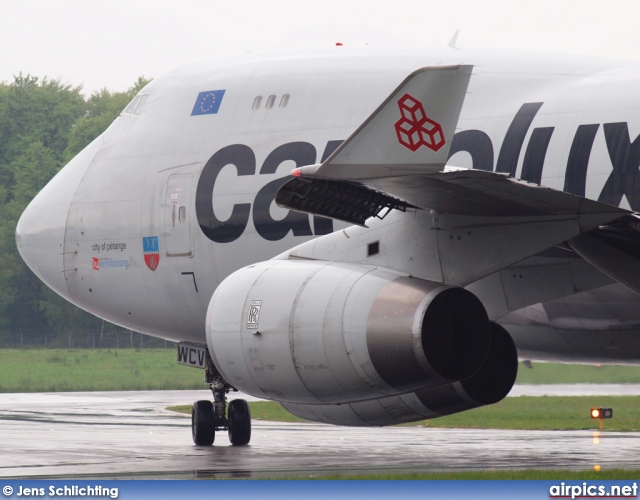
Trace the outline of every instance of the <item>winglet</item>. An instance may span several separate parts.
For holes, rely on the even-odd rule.
[[[300,168],[300,174],[305,177],[331,178],[337,180],[359,180],[422,173],[432,173],[442,171],[447,161],[449,150],[458,121],[473,67],[468,65],[426,67],[413,72],[399,86],[373,113],[323,164]]]

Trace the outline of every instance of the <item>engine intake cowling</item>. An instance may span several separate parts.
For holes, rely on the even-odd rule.
[[[214,362],[227,381],[238,389],[251,395],[295,403],[343,403],[403,394],[467,378],[480,369],[489,351],[490,325],[482,303],[471,293],[465,290],[413,278],[394,271],[354,264],[314,261],[272,260],[241,269],[222,282],[212,297],[207,315],[207,339]]]

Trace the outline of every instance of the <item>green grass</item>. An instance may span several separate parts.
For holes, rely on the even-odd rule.
[[[85,350],[49,349],[0,349],[0,392],[32,392],[185,389],[205,389],[202,370],[177,365],[175,349],[107,349]],[[520,364],[517,384],[566,383],[640,383],[640,367],[614,366],[593,366],[534,363],[531,370]]]
[[[277,402],[269,401],[260,401],[258,402],[249,402],[251,414],[253,419],[257,419],[265,421],[294,422],[305,422],[307,421],[294,415],[289,412]]]
[[[529,369],[520,362],[516,384],[562,384],[585,383],[610,383],[614,384],[627,383],[640,383],[640,366],[617,366],[577,365],[542,363],[532,363],[533,369]]]
[[[508,397],[499,403],[452,415],[429,420],[428,427],[447,428],[545,430],[579,430],[599,428],[599,420],[590,419],[589,409],[596,406],[613,407],[615,417],[604,421],[604,429],[610,431],[640,431],[640,396],[596,396],[562,397],[542,396],[540,397]]]
[[[206,389],[202,370],[178,365],[176,361],[176,351],[172,349],[107,349],[85,350],[45,349],[40,350],[22,349],[0,349],[0,393],[19,392],[103,391],[110,390],[157,390],[180,389]]]
[[[613,407],[615,418],[606,420],[604,428],[607,431],[640,431],[640,397],[624,396],[594,397],[543,397],[520,397],[508,398],[497,404],[427,421],[420,421],[403,425],[412,427],[421,426],[440,428],[543,430],[599,430],[599,420],[594,420],[589,417],[589,408],[596,406]],[[267,421],[295,422],[305,421],[289,413],[278,402],[249,402],[252,418]],[[185,413],[191,413],[190,406],[169,407],[168,409]]]
[[[272,401],[257,401],[255,402],[249,402],[250,411],[252,419],[267,421],[282,422],[309,422],[292,414],[283,408],[279,403]],[[167,409],[178,413],[191,414],[191,405],[170,406]]]

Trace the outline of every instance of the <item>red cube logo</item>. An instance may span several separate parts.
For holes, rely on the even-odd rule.
[[[401,117],[394,125],[399,142],[415,153],[421,146],[425,146],[437,152],[446,142],[441,125],[427,117],[422,103],[409,94],[406,94],[398,101]]]

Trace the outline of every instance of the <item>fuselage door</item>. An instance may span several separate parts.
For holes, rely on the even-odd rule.
[[[166,186],[163,205],[164,211],[164,227],[165,245],[166,257],[172,257],[185,256],[190,257],[193,255],[190,226],[191,208],[191,201],[193,181],[193,175],[189,173],[177,173],[169,176]]]

